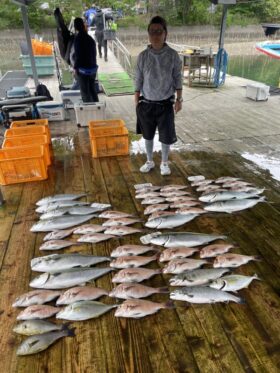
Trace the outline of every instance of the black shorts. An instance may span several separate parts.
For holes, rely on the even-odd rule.
[[[142,134],[144,139],[149,140],[153,140],[156,132],[156,128],[158,128],[159,136],[159,141],[167,145],[170,145],[176,142],[177,140],[175,129],[174,118],[174,114],[173,103],[170,101],[164,104],[158,103],[146,102],[140,101],[136,108],[137,120],[136,130],[137,134]]]

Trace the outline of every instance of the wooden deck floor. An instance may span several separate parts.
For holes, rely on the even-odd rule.
[[[95,159],[91,158],[87,129],[77,129],[69,122],[52,124],[51,129],[54,142],[55,159],[47,181],[15,185],[2,188],[6,204],[0,211],[0,325],[1,335],[0,354],[2,362],[1,371],[6,373],[61,372],[115,373],[148,372],[164,373],[169,372],[242,372],[277,373],[280,368],[280,271],[279,260],[280,224],[279,213],[280,209],[278,184],[264,171],[254,172],[253,166],[236,154],[200,152],[173,152],[171,158],[172,175],[162,178],[157,167],[150,175],[140,174],[138,170],[144,159],[144,155],[133,155],[127,157]],[[246,305],[228,304],[183,306],[177,301],[175,310],[162,310],[158,314],[138,320],[119,319],[114,317],[114,310],[96,319],[74,323],[76,337],[61,340],[44,352],[27,357],[16,357],[16,349],[22,338],[12,332],[19,311],[10,307],[16,296],[30,290],[28,286],[30,280],[35,274],[30,271],[30,259],[43,254],[37,250],[45,234],[33,234],[28,230],[36,220],[35,202],[44,196],[56,193],[87,192],[89,201],[110,202],[114,209],[128,211],[143,218],[143,207],[134,197],[134,183],[151,182],[157,184],[186,183],[186,175],[203,174],[210,179],[224,175],[239,176],[259,187],[267,187],[265,194],[270,202],[260,204],[250,210],[235,214],[205,215],[177,230],[228,234],[229,240],[238,246],[237,252],[261,256],[262,261],[246,264],[235,271],[244,274],[258,274],[262,281],[254,281],[249,288],[239,292],[246,301]],[[85,245],[80,248],[80,252],[108,255],[115,246],[129,242],[139,244],[139,234],[93,246]],[[154,286],[167,286],[168,276],[159,275],[145,283]],[[112,289],[111,274],[96,281],[96,286]],[[151,296],[154,301],[168,301],[168,296],[164,294]],[[113,303],[112,299],[103,296],[104,303]],[[73,247],[63,252],[76,251]],[[159,164],[159,154],[155,160]],[[158,267],[154,264],[148,267]]]

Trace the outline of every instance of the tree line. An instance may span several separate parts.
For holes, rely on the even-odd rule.
[[[159,14],[166,18],[169,24],[174,26],[211,24],[215,25],[220,23],[222,9],[221,5],[215,6],[208,0],[153,0],[141,1],[145,6],[147,13],[143,14],[136,14],[135,7],[137,1],[129,0],[118,1],[114,0],[102,0],[94,2],[100,7],[109,7],[114,10],[122,10],[123,17],[117,21],[120,27],[124,27],[132,25],[141,27],[145,27],[148,21],[152,15]],[[228,18],[228,24],[233,26],[233,24],[242,26],[264,22],[280,23],[280,0],[237,0],[237,4],[229,7]],[[70,22],[72,16],[81,16],[86,8],[92,4],[95,0],[49,0],[49,9],[41,9],[39,6],[48,0],[39,0],[28,7],[29,22],[31,27],[36,30],[43,28],[48,28],[55,27],[53,11],[59,5],[66,22]],[[5,29],[18,28],[22,27],[22,21],[20,8],[10,0],[1,0],[0,15],[0,29]]]

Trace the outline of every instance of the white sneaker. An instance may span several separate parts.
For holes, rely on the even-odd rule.
[[[161,174],[162,176],[166,176],[171,174],[171,171],[169,167],[168,163],[161,163],[160,168]]]
[[[141,165],[140,172],[145,173],[147,173],[151,171],[151,168],[152,170],[155,166],[155,163],[152,161],[147,161],[142,167]]]

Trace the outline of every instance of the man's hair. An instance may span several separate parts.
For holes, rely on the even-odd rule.
[[[85,29],[85,27],[84,22],[82,18],[77,17],[77,18],[74,19],[74,26],[75,30],[81,32],[79,31],[84,31]]]
[[[150,27],[153,24],[160,24],[163,28],[166,33],[167,33],[167,24],[165,20],[165,19],[159,16],[154,16],[150,21],[148,25],[148,32]]]

